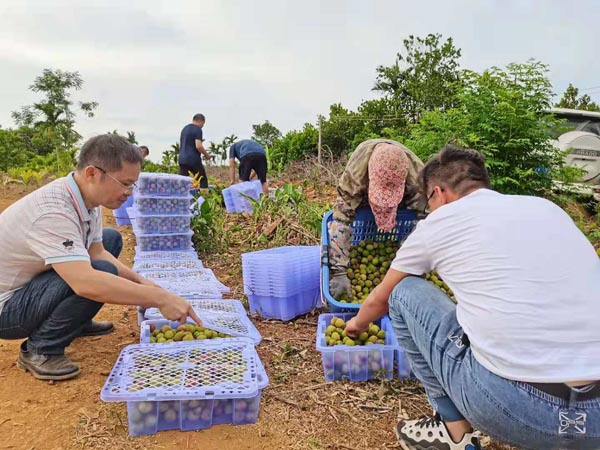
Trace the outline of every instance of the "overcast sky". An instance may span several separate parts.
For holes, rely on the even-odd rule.
[[[174,0],[166,1],[0,0],[0,124],[4,127],[14,126],[9,113],[39,98],[27,89],[44,68],[79,71],[86,84],[74,99],[100,102],[94,119],[78,118],[77,128],[85,138],[112,130],[134,130],[140,143],[150,146],[152,160],[160,159],[161,152],[179,139],[180,130],[197,111],[206,114],[205,139],[216,142],[233,133],[241,138],[251,137],[252,125],[268,119],[283,132],[316,120],[318,114],[327,114],[329,105],[336,102],[353,109],[363,100],[376,97],[371,91],[377,65],[391,65],[407,34],[439,33],[454,38],[456,46],[462,49],[461,67],[475,70],[535,58],[548,64],[555,91],[561,94],[570,82],[581,88],[599,87],[588,91],[596,101],[600,100],[600,39],[597,33],[600,1],[527,0],[432,0],[426,1],[384,0],[262,0]]]

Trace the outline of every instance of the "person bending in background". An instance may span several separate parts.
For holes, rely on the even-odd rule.
[[[423,164],[415,154],[398,142],[385,139],[375,139],[362,142],[353,152],[341,177],[337,189],[338,194],[333,211],[333,219],[329,224],[330,247],[329,254],[329,261],[331,277],[329,286],[331,295],[337,300],[345,294],[350,298],[352,294],[351,283],[346,272],[350,263],[349,255],[352,236],[352,223],[358,209],[363,206],[371,206],[378,229],[390,232],[394,228],[398,208],[411,209],[422,211],[426,207],[418,186],[418,174]]]
[[[246,139],[238,141],[231,146],[229,150],[229,162],[230,184],[235,184],[235,169],[236,159],[239,160],[239,179],[243,182],[252,180],[251,172],[254,172],[261,183],[264,195],[268,195],[267,170],[267,162],[265,148],[260,144],[254,140]]]
[[[202,154],[209,161],[212,157],[203,146],[203,127],[205,123],[205,116],[202,114],[195,114],[191,123],[187,125],[182,129],[180,137],[179,164],[179,174],[187,176],[200,174],[200,179],[199,188],[209,188],[206,171],[202,161]]]

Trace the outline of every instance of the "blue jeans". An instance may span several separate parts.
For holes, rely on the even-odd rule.
[[[15,292],[5,304],[0,315],[0,339],[20,339],[27,338],[27,350],[33,353],[49,355],[63,355],[65,348],[81,333],[82,327],[95,316],[104,304],[78,296],[54,270],[50,269],[38,275],[22,288]],[[106,227],[103,231],[103,247],[114,256],[118,257],[122,248],[122,237],[117,230]],[[114,274],[118,273],[114,264],[101,260],[93,260],[91,263],[94,269]]]
[[[456,306],[445,294],[425,280],[417,277],[407,277],[394,288],[389,300],[389,314],[399,343],[405,350],[414,373],[424,386],[432,406],[447,421],[466,419],[477,429],[499,440],[521,448],[538,450],[563,449],[600,449],[600,398],[583,401],[568,401],[547,394],[526,383],[505,379],[490,372],[477,362],[456,318]]]

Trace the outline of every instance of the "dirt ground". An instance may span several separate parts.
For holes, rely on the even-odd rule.
[[[256,424],[243,426],[220,425],[198,432],[164,431],[152,436],[128,437],[126,404],[122,403],[105,403],[100,400],[100,391],[121,349],[126,345],[138,342],[139,330],[134,310],[116,305],[105,305],[99,315],[99,319],[114,321],[116,331],[106,336],[79,338],[67,350],[67,354],[82,367],[81,374],[74,380],[56,383],[39,381],[16,368],[19,341],[0,341],[0,448],[24,450],[57,449],[221,449],[333,449],[348,450],[397,448],[393,427],[399,416],[415,418],[430,413],[421,387],[413,380],[404,381],[359,383],[324,383],[320,355],[315,349],[316,312],[287,323],[252,318],[264,338],[258,350],[270,378],[270,384],[263,392],[259,419]],[[231,249],[232,254],[216,256],[204,264],[214,269],[218,277],[231,287],[234,296],[242,295],[239,262],[236,268],[222,262],[240,259]],[[0,212],[31,190],[19,185],[0,186]],[[124,248],[120,259],[127,264],[132,264],[135,239],[129,227],[119,227],[124,239]],[[104,211],[104,226],[116,226],[110,211]],[[509,448],[491,444],[486,448],[499,450]]]

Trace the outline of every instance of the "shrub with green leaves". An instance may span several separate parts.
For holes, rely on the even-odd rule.
[[[433,111],[424,114],[419,124],[415,125],[408,145],[424,160],[441,149],[444,143],[450,141],[482,152],[487,158],[486,162],[493,188],[501,192],[511,194],[532,194],[541,195],[551,190],[553,180],[561,175],[564,164],[564,155],[553,147],[549,139],[550,131],[560,123],[553,115],[544,112],[551,106],[551,84],[547,77],[547,66],[539,62],[531,61],[525,64],[510,64],[504,69],[494,67],[480,74],[466,70],[462,79],[463,87],[458,96],[458,106],[446,111]]]

